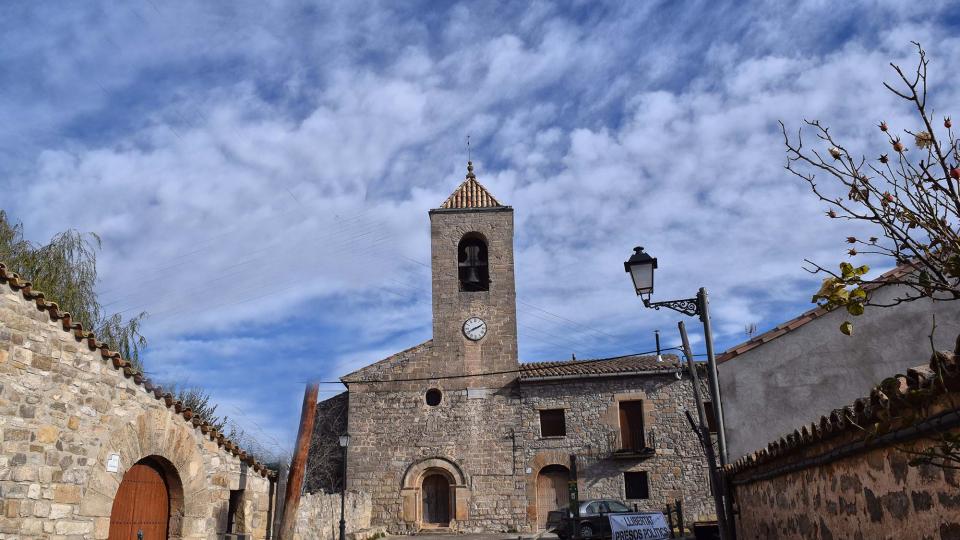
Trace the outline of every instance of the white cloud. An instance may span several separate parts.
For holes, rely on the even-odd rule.
[[[479,177],[500,200],[516,208],[521,349],[524,358],[612,355],[650,347],[655,327],[673,344],[677,313],[644,310],[630,291],[621,263],[638,243],[660,258],[657,298],[691,297],[699,286],[709,287],[720,342],[735,343],[747,323],[769,326],[793,315],[811,294],[810,278],[799,267],[806,256],[829,264],[842,258],[844,231],[828,221],[804,185],[781,168],[785,159],[777,119],[796,129],[804,118],[828,119],[850,147],[880,151],[872,126],[882,117],[899,127],[910,126],[904,109],[879,84],[891,78],[889,59],[912,63],[909,38],[930,43],[937,103],[955,104],[958,42],[934,21],[941,6],[927,7],[929,20],[882,5],[851,36],[837,36],[857,8],[835,12],[837,27],[823,20],[822,5],[803,6],[786,19],[764,7],[736,11],[584,8],[572,15],[546,2],[496,11],[477,4],[423,14],[339,6],[302,10],[280,3],[266,13],[257,4],[237,5],[231,14],[189,5],[102,10],[99,31],[90,31],[87,14],[51,13],[67,43],[44,31],[7,36],[1,59],[44,66],[12,87],[0,111],[15,127],[0,142],[19,158],[5,181],[4,208],[22,220],[37,241],[65,228],[96,231],[104,237],[102,297],[109,309],[152,312],[144,330],[154,339],[150,357],[158,373],[212,381],[215,397],[245,409],[283,393],[270,407],[274,414],[297,414],[290,388],[310,376],[329,378],[409,346],[429,334],[428,209],[439,205],[463,177],[464,137],[470,133]]]

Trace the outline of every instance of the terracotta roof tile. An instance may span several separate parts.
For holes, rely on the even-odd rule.
[[[877,424],[888,427],[898,419],[898,413],[909,407],[919,407],[917,390],[926,389],[926,403],[930,403],[950,392],[956,392],[960,385],[960,351],[934,353],[927,364],[908,369],[906,375],[899,374],[883,381],[871,389],[868,396],[862,397],[847,406],[833,410],[811,423],[789,433],[772,442],[765,448],[743,457],[726,467],[728,473],[738,473],[767,463],[778,457],[793,453],[815,444],[845,433],[854,433],[869,436],[863,427]],[[942,383],[937,379],[940,372],[943,378]]]
[[[490,208],[503,207],[489,192],[484,186],[477,181],[473,171],[472,162],[468,162],[468,172],[465,180],[447,199],[439,208],[444,209]]]
[[[143,386],[146,392],[153,394],[154,398],[163,403],[174,414],[180,416],[193,427],[201,427],[201,432],[249,465],[262,476],[275,476],[276,472],[270,470],[264,465],[240,450],[238,446],[204,420],[194,416],[192,411],[168,392],[164,392],[160,386],[154,384],[139,371],[133,369],[129,361],[123,359],[119,353],[110,350],[107,344],[98,341],[92,332],[85,331],[80,323],[73,323],[70,313],[61,311],[56,303],[45,299],[43,292],[33,291],[31,282],[22,279],[18,274],[8,271],[5,264],[0,263],[0,284],[6,283],[13,291],[19,291],[26,300],[34,302],[39,310],[46,311],[53,322],[59,321],[64,331],[72,333],[77,341],[86,341],[88,348],[92,351],[99,350],[102,360],[109,361],[113,368],[121,371],[125,378],[132,379],[134,384]]]
[[[683,367],[675,355],[664,355],[662,361],[658,362],[655,356],[628,355],[619,357],[603,359],[560,361],[525,363],[520,365],[519,381],[545,377],[569,377],[612,374],[628,374],[642,372],[659,371],[672,372]]]

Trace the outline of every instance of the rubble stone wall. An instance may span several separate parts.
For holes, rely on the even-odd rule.
[[[341,504],[340,494],[333,494],[319,492],[304,494],[300,501],[297,516],[294,540],[329,540],[339,538],[339,527]],[[351,491],[346,493],[344,504],[344,517],[346,533],[350,534],[369,529],[371,525],[371,500],[368,494]]]
[[[881,538],[914,539],[960,539],[960,471],[928,465],[912,466],[908,464],[912,456],[904,451],[919,451],[932,442],[917,441],[898,446],[885,446],[829,463],[766,479],[735,486],[735,499],[740,510],[736,523],[739,538],[744,540],[765,539],[827,540],[838,539],[868,540]],[[743,472],[734,478],[741,480],[827,451],[831,446],[819,446],[814,450],[772,462],[760,468]]]
[[[390,391],[378,384],[378,391],[350,391],[348,429],[352,437],[348,455],[347,488],[371,494],[373,523],[399,533],[420,528],[420,483],[427,470],[441,470],[450,477],[456,505],[453,528],[465,531],[531,531],[537,526],[537,481],[540,470],[549,465],[570,466],[569,455],[577,455],[580,498],[625,498],[624,471],[648,472],[650,498],[626,501],[645,510],[663,510],[667,503],[683,500],[686,520],[703,519],[713,515],[704,455],[684,416],[685,409],[695,410],[689,375],[680,380],[671,372],[660,375],[610,377],[515,384],[500,388],[446,388],[443,381],[422,381],[420,391]],[[619,401],[644,399],[645,430],[657,453],[645,458],[614,459],[612,453],[620,448]],[[539,409],[565,409],[566,437],[541,437]],[[435,407],[425,404],[425,390],[436,387],[444,391],[441,403]]]
[[[662,375],[638,377],[615,377],[546,383],[527,383],[523,385],[522,431],[524,466],[532,471],[526,475],[529,503],[528,512],[531,520],[536,519],[536,475],[542,467],[553,464],[569,467],[569,453],[577,454],[579,499],[602,498],[617,498],[644,511],[663,511],[666,505],[678,499],[682,501],[686,522],[714,516],[705,456],[684,415],[685,409],[695,412],[692,385],[687,374],[679,381],[672,372]],[[620,449],[619,401],[642,400],[647,444],[655,449],[654,455],[640,459],[612,458],[613,452]],[[540,437],[539,409],[564,409],[567,435],[561,438]],[[647,471],[649,499],[626,499],[623,473]]]
[[[9,285],[0,286],[0,539],[59,538],[108,538],[113,501],[125,472],[138,461],[148,457],[164,465],[171,494],[170,538],[216,538],[225,531],[230,491],[244,488],[237,531],[258,539],[266,536],[269,489],[269,480],[234,453],[226,450],[195,424],[144,387],[139,375],[118,368],[85,338],[80,340],[47,312]],[[107,469],[113,455],[119,456],[116,473]]]

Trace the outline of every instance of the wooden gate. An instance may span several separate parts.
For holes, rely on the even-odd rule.
[[[425,524],[437,526],[445,526],[449,525],[450,517],[450,489],[449,482],[446,477],[440,474],[430,474],[424,478],[422,486],[423,520]]]
[[[109,534],[109,540],[166,540],[170,506],[169,492],[163,477],[158,469],[146,463],[137,463],[125,473],[112,506]],[[142,532],[142,536],[137,534]]]
[[[549,511],[568,508],[569,504],[569,493],[568,489],[569,471],[566,467],[559,465],[550,465],[540,470],[537,479],[537,521],[539,529],[545,529]]]

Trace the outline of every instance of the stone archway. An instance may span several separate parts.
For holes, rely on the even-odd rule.
[[[542,468],[537,475],[536,497],[537,519],[537,528],[541,530],[545,528],[549,511],[566,509],[569,505],[569,493],[568,484],[570,477],[570,471],[565,465],[553,464]]]
[[[109,539],[123,540],[141,537],[147,539],[166,539],[170,530],[180,531],[179,517],[183,512],[183,491],[181,479],[174,466],[162,456],[149,456],[132,465],[123,476],[113,503],[110,518]]]
[[[97,458],[98,465],[93,468],[80,504],[79,515],[94,517],[98,529],[102,527],[104,531],[109,527],[111,513],[124,476],[134,465],[147,460],[156,467],[167,482],[170,495],[170,513],[166,537],[173,539],[206,536],[205,530],[214,525],[208,501],[206,475],[196,436],[184,421],[163,408],[141,413],[134,421],[111,423],[111,437],[101,448]],[[106,465],[115,453],[117,457],[118,465],[116,472],[109,471]]]
[[[456,522],[466,520],[468,516],[470,494],[466,478],[459,466],[445,458],[435,457],[422,460],[411,465],[404,474],[401,485],[402,509],[402,519],[417,530],[427,524],[442,526],[443,515],[425,515],[425,495],[431,499],[427,504],[428,512],[432,512],[441,501],[443,487],[447,488],[447,527],[456,528]]]

